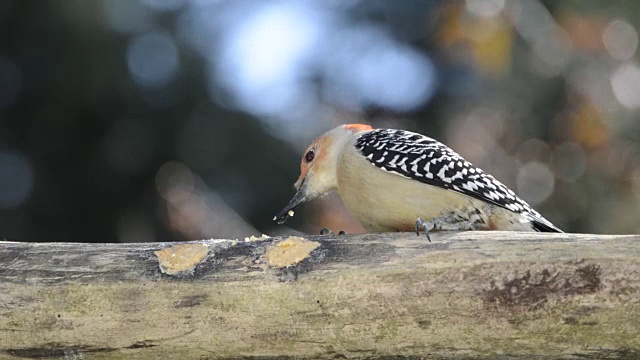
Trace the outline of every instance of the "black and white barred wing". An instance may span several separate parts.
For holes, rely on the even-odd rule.
[[[374,165],[380,169],[431,185],[452,190],[496,205],[521,214],[533,222],[534,228],[540,231],[560,232],[562,231],[553,225],[507,187],[490,175],[485,173],[445,145],[429,137],[409,131],[386,129],[379,129],[364,133],[358,137],[355,145],[357,150]]]

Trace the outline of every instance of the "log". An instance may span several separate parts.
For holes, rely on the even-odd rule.
[[[0,242],[0,358],[44,359],[71,358],[109,359],[332,358],[578,358],[583,359],[640,358],[640,235],[619,236],[493,232],[432,233],[432,244],[425,237],[407,233],[271,238],[252,240],[209,240],[180,243],[105,244]]]

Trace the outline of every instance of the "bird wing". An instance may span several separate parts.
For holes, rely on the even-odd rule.
[[[427,184],[447,189],[461,193],[521,214],[533,223],[534,228],[539,231],[550,232],[562,232],[547,220],[511,190],[492,176],[485,173],[445,145],[429,137],[409,131],[388,129],[378,129],[363,133],[357,139],[355,145],[357,151],[367,159],[370,163],[383,170]]]

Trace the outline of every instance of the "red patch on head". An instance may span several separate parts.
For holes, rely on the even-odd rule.
[[[342,126],[344,128],[351,131],[356,132],[371,130],[372,130],[372,127],[370,125],[362,124],[346,124]]]

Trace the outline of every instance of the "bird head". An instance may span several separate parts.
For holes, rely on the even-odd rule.
[[[286,206],[275,216],[273,220],[280,224],[284,223],[290,216],[293,216],[293,212],[300,204],[324,195],[337,188],[337,172],[339,156],[344,146],[354,139],[354,135],[360,132],[373,129],[368,125],[358,124],[348,124],[339,126],[324,134],[317,138],[307,147],[302,156],[300,164],[300,175],[294,186],[296,193]]]

